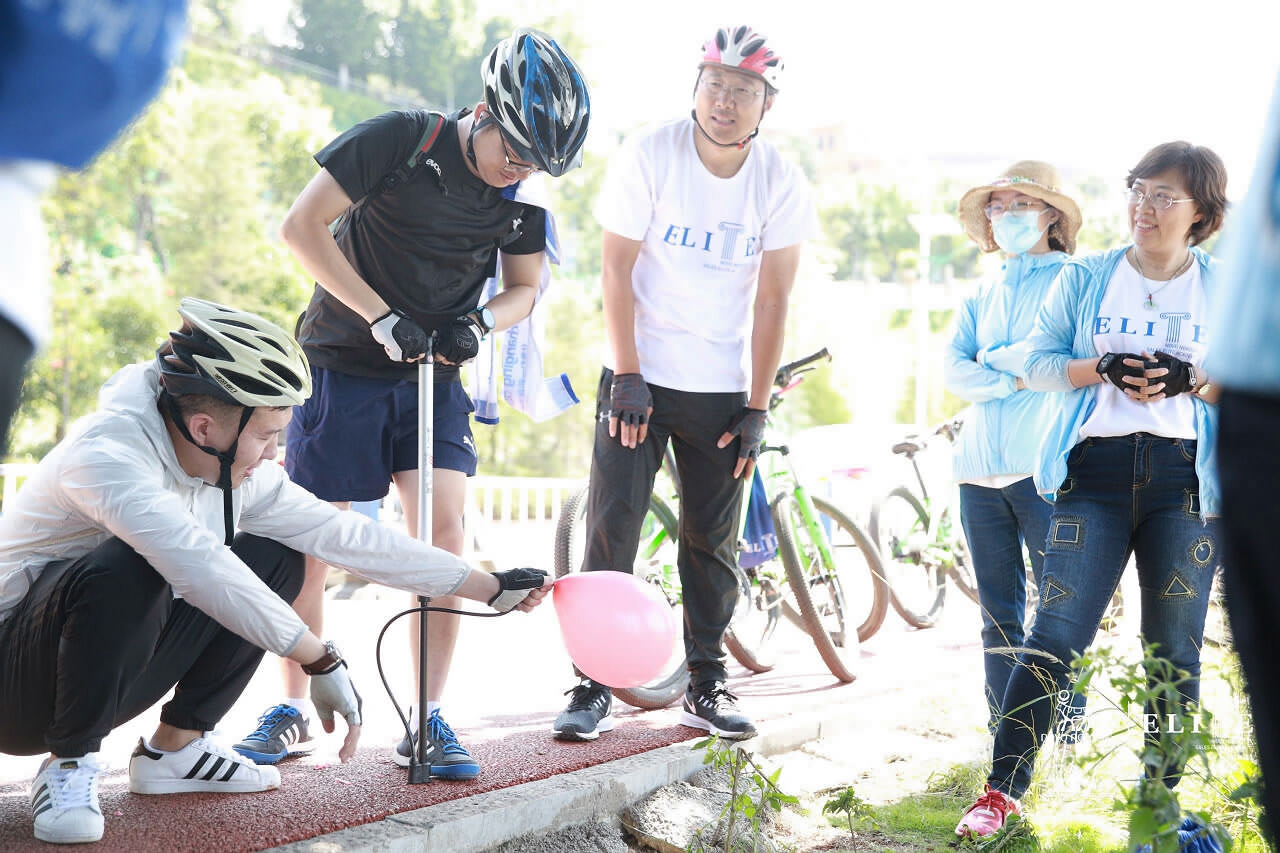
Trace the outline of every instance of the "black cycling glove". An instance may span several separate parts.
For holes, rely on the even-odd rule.
[[[1123,391],[1137,391],[1139,387],[1122,381],[1124,377],[1145,378],[1146,361],[1142,356],[1131,353],[1118,353],[1108,352],[1099,361],[1096,368],[1097,372]],[[1142,362],[1142,366],[1134,367],[1124,363],[1125,359],[1130,359]]]
[[[738,455],[740,459],[756,459],[763,441],[767,417],[767,411],[760,409],[744,407],[730,422],[725,432],[739,437],[740,443]]]
[[[373,337],[385,347],[388,357],[395,361],[416,361],[426,355],[428,344],[428,337],[425,331],[410,318],[394,310],[390,310],[369,326]]]
[[[474,320],[464,315],[452,321],[440,331],[435,352],[453,364],[460,364],[476,357],[479,351],[482,334]]]
[[[530,590],[541,588],[547,575],[546,571],[529,568],[520,568],[492,573],[500,585],[500,591],[488,601],[488,605],[501,612],[507,612],[521,603],[528,595]]]
[[[1179,394],[1195,390],[1192,381],[1194,374],[1194,368],[1190,363],[1182,360],[1170,354],[1157,350],[1155,354],[1154,367],[1164,368],[1169,371],[1166,375],[1155,380],[1166,384],[1163,392],[1166,397],[1172,397]]]
[[[620,425],[631,426],[640,426],[648,422],[649,410],[652,406],[652,396],[647,384],[640,373],[614,374],[610,391],[610,417],[618,419]]]

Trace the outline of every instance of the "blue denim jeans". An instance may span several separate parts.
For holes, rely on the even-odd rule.
[[[993,488],[970,484],[960,484],[961,519],[976,579],[983,625],[981,635],[984,653],[985,691],[989,709],[989,728],[994,734],[1017,651],[1025,645],[1026,583],[1023,543],[1027,545],[1033,576],[1038,587],[1041,581],[1045,545],[1053,507],[1036,492],[1033,479],[1029,477],[1003,488]],[[1085,700],[1083,695],[1072,692],[1064,704],[1057,724],[1059,740],[1072,740],[1083,720]]]
[[[1219,522],[1200,519],[1198,483],[1194,468],[1197,442],[1138,433],[1129,436],[1085,439],[1069,453],[1067,476],[1058,490],[1047,539],[1039,606],[1026,653],[1020,656],[1007,687],[993,750],[990,786],[1015,798],[1023,796],[1030,782],[1036,753],[1049,728],[1060,693],[1067,688],[1071,657],[1089,647],[1131,554],[1135,557],[1141,596],[1141,632],[1145,642],[1158,644],[1158,654],[1191,675],[1182,696],[1189,704],[1199,699],[1200,648],[1213,574],[1220,560]],[[1164,709],[1147,709],[1149,713],[1168,713]]]

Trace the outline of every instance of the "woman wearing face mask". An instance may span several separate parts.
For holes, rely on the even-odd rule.
[[[1048,729],[1057,694],[1067,687],[1070,660],[1088,647],[1131,554],[1135,557],[1141,595],[1141,636],[1161,657],[1191,676],[1179,686],[1185,707],[1198,702],[1201,643],[1211,583],[1220,560],[1219,495],[1214,449],[1217,428],[1216,391],[1200,366],[1209,338],[1204,314],[1216,267],[1198,245],[1221,227],[1226,204],[1226,171],[1220,158],[1211,150],[1179,141],[1153,147],[1129,173],[1125,193],[1132,244],[1102,254],[1067,261],[1051,288],[1029,340],[1026,380],[1031,389],[1062,392],[1062,407],[1043,437],[1035,469],[1036,490],[1054,503],[1046,544],[1039,605],[1025,654],[1019,656],[1004,696],[986,791],[957,825],[957,835],[984,837],[998,832],[1028,787],[1038,748]],[[1162,726],[1176,707],[1146,707],[1143,719]]]
[[[966,191],[959,204],[959,217],[968,236],[985,252],[1003,251],[1005,259],[1000,274],[986,281],[958,310],[955,334],[945,360],[945,382],[949,390],[972,404],[954,454],[954,476],[960,484],[961,520],[971,555],[981,604],[986,697],[990,711],[988,726],[994,732],[1017,648],[1023,646],[1026,593],[1024,543],[1038,584],[1051,508],[1036,492],[1032,478],[1039,441],[1054,416],[1056,396],[1028,390],[1024,362],[1028,351],[1025,343],[1050,285],[1074,249],[1082,215],[1075,201],[1061,191],[1057,170],[1042,161],[1021,161],[1010,166],[998,179]],[[1071,738],[1083,713],[1084,696],[1072,697],[1064,706],[1059,738]]]

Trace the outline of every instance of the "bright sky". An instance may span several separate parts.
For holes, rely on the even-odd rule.
[[[587,48],[579,59],[592,85],[594,127],[625,131],[639,124],[679,116],[688,110],[700,45],[717,26],[745,22],[767,35],[787,62],[784,87],[764,126],[798,132],[844,124],[855,152],[911,164],[929,154],[970,155],[1003,164],[1026,158],[1045,159],[1070,172],[1102,175],[1118,182],[1147,149],[1161,142],[1182,138],[1215,149],[1227,163],[1232,198],[1244,193],[1280,64],[1280,1],[1268,0],[875,0],[738,0],[732,3],[680,0],[476,0],[480,13],[537,21],[560,12]],[[286,3],[253,1],[258,10]]]
[[[769,36],[787,62],[785,85],[765,125],[798,130],[845,123],[855,149],[883,156],[915,156],[930,152],[989,154],[1002,163],[1031,157],[1106,176],[1122,176],[1153,144],[1181,138],[1213,148],[1227,163],[1233,198],[1241,194],[1247,182],[1280,63],[1280,4],[1274,0],[1219,0],[1193,3],[1186,0],[1061,0],[1054,2],[991,0],[737,0],[733,4],[678,0],[644,0],[640,3],[540,0],[534,8],[576,7],[589,54],[583,58],[602,126],[681,115],[689,106],[693,72],[702,41],[719,25],[744,21]]]

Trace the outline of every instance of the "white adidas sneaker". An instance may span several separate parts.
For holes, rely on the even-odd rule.
[[[206,735],[195,739],[182,749],[172,752],[162,752],[150,749],[141,738],[131,757],[129,767],[130,791],[141,794],[162,794],[196,792],[251,793],[280,787],[280,773],[274,766],[260,766],[228,747],[214,741]]]
[[[30,788],[30,802],[34,820],[34,835],[38,840],[54,843],[86,843],[99,841],[104,835],[104,819],[99,805],[98,778],[106,770],[106,766],[98,762],[97,755],[92,753],[82,757],[46,759]]]

